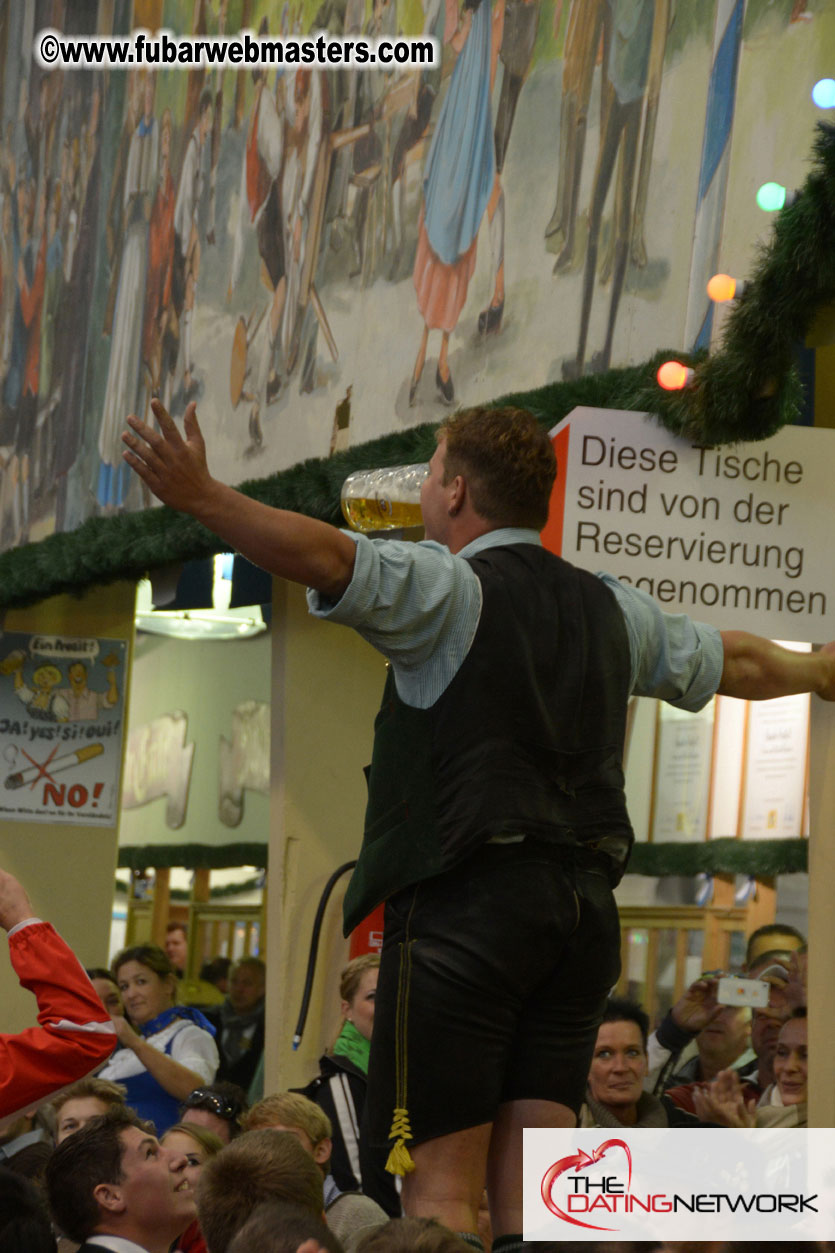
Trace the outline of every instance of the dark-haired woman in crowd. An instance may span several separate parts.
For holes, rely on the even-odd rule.
[[[116,957],[112,966],[130,1023],[122,1016],[113,1017],[122,1046],[99,1073],[99,1077],[123,1084],[127,1090],[126,1103],[137,1111],[141,1117],[152,1121],[160,1135],[177,1122],[179,1106],[194,1089],[213,1080],[218,1066],[218,1057],[213,1028],[198,1009],[177,1005],[178,981],[172,964],[162,949],[152,945],[140,945],[125,950]]]

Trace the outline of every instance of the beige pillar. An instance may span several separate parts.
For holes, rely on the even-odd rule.
[[[37,915],[53,923],[85,965],[107,965],[118,839],[118,826],[104,828],[69,824],[0,821],[0,865],[24,882]],[[132,647],[135,585],[124,582],[93,590],[81,597],[57,596],[26,609],[7,611],[2,625],[5,632],[43,633],[128,640],[126,674],[118,677],[123,703],[123,728],[127,723],[127,685]],[[5,958],[0,964],[0,1003],[3,1007],[3,1030],[19,1030],[35,1021],[35,1005],[31,995],[21,990]]]
[[[835,704],[822,701],[813,696],[811,702],[811,721],[809,887],[809,1103],[809,1125],[819,1127],[835,1127],[835,1086],[832,1081],[832,1057],[831,1044],[835,1027],[835,999],[833,995],[831,954],[835,951],[835,910],[831,907],[835,884]]]
[[[297,1053],[291,1047],[302,995],[312,928],[322,890],[335,868],[359,854],[366,795],[363,768],[370,760],[373,725],[385,678],[385,660],[350,629],[317,621],[308,615],[303,588],[276,580],[274,587],[271,756],[271,824],[266,962],[268,978],[265,1092],[303,1084],[318,1074],[318,1058],[339,1031],[338,974],[348,955],[348,942],[342,938],[341,907],[348,875],[335,888],[324,920],[312,999],[302,1043]]]

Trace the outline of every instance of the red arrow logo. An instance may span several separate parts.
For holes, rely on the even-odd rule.
[[[606,1231],[618,1230],[617,1228],[605,1227],[585,1222],[563,1211],[553,1199],[552,1192],[555,1182],[560,1176],[573,1168],[577,1172],[600,1161],[610,1148],[621,1148],[625,1153],[628,1165],[627,1194],[631,1188],[632,1161],[630,1147],[625,1141],[618,1139],[610,1139],[598,1146],[590,1155],[582,1148],[575,1154],[559,1160],[548,1169],[543,1177],[541,1188],[542,1199],[549,1211],[559,1218],[569,1223],[591,1229]]]

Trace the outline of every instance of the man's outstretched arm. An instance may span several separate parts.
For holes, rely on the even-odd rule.
[[[9,957],[23,987],[36,994],[39,1026],[29,1028],[16,1035],[0,1033],[0,1120],[29,1109],[68,1084],[83,1077],[103,1064],[118,1044],[114,1026],[77,958],[51,926],[36,917],[25,891],[15,877],[0,869],[0,927],[9,932]]]
[[[767,639],[741,631],[722,632],[724,663],[718,694],[751,700],[767,699],[804,692],[814,692],[826,700],[835,700],[835,643],[829,643],[816,653],[798,652],[784,648]]]
[[[175,509],[192,515],[249,560],[274,574],[313,588],[337,601],[351,581],[356,551],[355,543],[340,530],[321,521],[290,511],[277,509],[251,499],[211,477],[207,463],[205,446],[193,402],[187,407],[184,418],[185,439],[159,400],[151,401],[159,432],[132,414],[127,420],[130,430],[123,434],[124,458],[160,500]]]

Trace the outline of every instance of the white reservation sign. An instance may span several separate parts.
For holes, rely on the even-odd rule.
[[[835,430],[788,426],[766,441],[719,447],[703,446],[671,435],[649,414],[578,407],[551,432],[559,464],[544,544],[578,566],[594,572],[604,570],[650,593],[668,611],[681,611],[723,629],[744,629],[775,639],[822,643],[835,638],[835,581],[831,540],[834,518],[832,468],[835,463]]]

